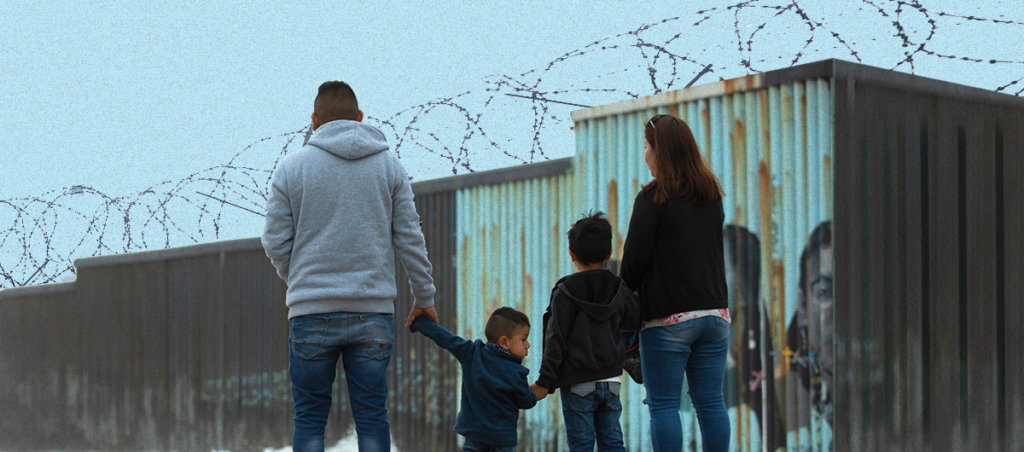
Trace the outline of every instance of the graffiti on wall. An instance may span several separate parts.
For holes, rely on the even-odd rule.
[[[760,435],[758,440],[770,450],[809,440],[820,445],[830,445],[833,426],[834,383],[833,280],[833,265],[831,221],[825,221],[816,226],[809,236],[800,256],[796,310],[786,322],[787,327],[781,343],[774,342],[770,325],[777,325],[769,317],[768,300],[761,295],[761,246],[759,238],[745,227],[731,224],[725,227],[723,236],[730,311],[733,318],[733,334],[727,372],[726,395],[728,408],[735,413],[753,412],[752,425],[743,430]],[[742,422],[743,416],[735,414],[736,422]]]
[[[221,378],[208,378],[203,381],[199,395],[200,401],[221,404],[239,404],[244,407],[257,406],[270,407],[291,402],[291,388],[287,370],[280,370],[272,372],[251,373],[240,376],[232,376]]]

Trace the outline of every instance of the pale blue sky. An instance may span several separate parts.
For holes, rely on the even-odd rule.
[[[917,5],[887,0],[741,0],[622,2],[345,2],[344,6],[274,1],[247,2],[242,6],[203,1],[184,6],[118,0],[79,2],[0,1],[0,238],[0,287],[50,281],[70,271],[73,258],[259,235],[265,183],[283,149],[295,146],[296,132],[307,126],[317,85],[336,78],[351,82],[370,121],[382,128],[416,180],[572,155],[574,147],[569,114],[576,105],[532,102],[517,96],[536,94],[579,105],[597,105],[682,87],[708,66],[698,84],[830,58],[837,58],[1017,95],[1024,89],[1024,13],[1018,0],[969,2],[921,0]]]
[[[696,43],[673,42],[700,59],[741,72],[738,56],[719,57],[703,49],[734,51],[738,41],[732,21],[743,31],[766,22],[768,27],[752,37],[760,53],[780,56],[754,68],[763,71],[788,65],[807,37],[807,28],[794,24],[795,14],[772,19],[773,7],[790,2],[759,1],[735,15],[737,1],[686,2],[670,1],[645,2],[642,8],[626,2],[347,2],[344,7],[326,7],[320,2],[290,5],[274,0],[230,6],[215,2],[168,6],[126,1],[54,2],[7,0],[0,4],[0,100],[0,154],[4,162],[0,199],[39,194],[58,187],[86,184],[114,197],[221,163],[257,139],[301,128],[308,122],[312,95],[320,81],[342,78],[356,87],[364,110],[371,116],[387,116],[434,99],[480,89],[485,76],[541,69],[565,52],[672,17],[682,17],[670,28],[683,30],[703,16],[698,11],[712,8],[721,26],[706,26]],[[855,1],[800,2],[848,39],[867,63],[891,68],[901,50],[893,37],[896,3],[879,0],[868,4]],[[953,20],[933,14],[944,23],[934,40],[937,50],[983,58],[1021,59],[1024,27],[1017,25],[974,26],[967,35],[951,30]],[[916,72],[993,89],[1007,78],[935,57]],[[932,11],[1023,21],[1024,13],[1014,14],[1013,2],[986,1],[962,7],[960,2],[922,2]],[[821,57],[853,59],[848,51],[820,31],[815,38],[823,42]],[[597,52],[589,59],[593,71],[636,62]],[[912,37],[927,30],[919,15],[905,7],[902,18]],[[548,86],[579,84],[580,74],[566,71],[547,78]],[[888,16],[870,10],[872,3],[888,10]],[[636,94],[652,93],[651,86],[636,86]],[[1015,66],[1016,77],[1024,76],[1020,65]]]
[[[580,4],[552,7],[545,2],[501,2],[347,2],[345,7],[327,7],[320,2],[285,7],[280,1],[244,2],[244,6],[223,6],[217,2],[155,8],[146,2],[46,2],[7,0],[0,5],[3,77],[0,81],[0,146],[5,166],[0,198],[35,194],[60,186],[84,184],[114,195],[222,162],[256,139],[300,128],[308,122],[316,87],[324,80],[341,79],[353,84],[367,115],[389,115],[418,104],[478,87],[481,79],[490,74],[515,73],[541,67],[562,53],[641,24],[679,15],[676,1],[650,7],[628,8],[611,3],[591,8]]]

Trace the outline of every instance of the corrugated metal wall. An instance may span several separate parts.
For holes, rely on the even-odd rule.
[[[826,61],[574,112],[577,154],[574,158],[419,183],[414,186],[438,289],[437,302],[442,324],[467,338],[480,338],[488,313],[505,304],[526,312],[534,322],[527,365],[535,379],[540,362],[541,320],[553,282],[571,271],[566,231],[586,210],[604,210],[614,226],[613,265],[618,261],[635,194],[650,177],[643,162],[643,122],[656,113],[672,113],[687,121],[726,192],[725,252],[734,325],[726,388],[735,449],[842,450],[1024,449],[1024,312],[1017,300],[1024,296],[1024,210],[1024,104],[1017,98],[838,61]],[[291,413],[284,290],[255,239],[148,253],[82,260],[76,283],[0,291],[0,408],[20,415],[0,422],[0,448],[95,448],[242,449],[288,444]],[[458,442],[452,429],[458,407],[458,370],[454,359],[421,336],[403,332],[409,294],[403,291],[396,309],[396,348],[389,378],[391,431],[402,450],[452,450]],[[521,450],[565,450],[557,396],[524,413],[520,424]],[[629,450],[648,450],[649,434],[643,388],[626,379],[622,422]],[[337,441],[351,423],[344,391],[338,390],[327,442]],[[686,396],[681,407],[688,450],[699,450],[698,425]]]
[[[778,447],[786,435],[779,418],[786,416],[806,422],[788,433],[790,445],[829,446],[831,428],[818,416],[813,416],[808,397],[787,404],[785,381],[797,379],[780,358],[760,357],[762,320],[770,352],[785,350],[787,326],[796,311],[800,256],[808,235],[818,224],[831,218],[831,92],[828,80],[818,78],[765,87],[756,77],[664,94],[574,113],[577,154],[569,173],[461,189],[458,193],[459,292],[458,301],[460,333],[476,337],[492,309],[507,304],[525,312],[538,323],[547,305],[551,287],[558,278],[573,271],[566,236],[569,226],[589,209],[606,211],[614,229],[613,261],[619,260],[635,194],[651,178],[643,160],[643,122],[656,113],[670,113],[687,120],[726,193],[726,220],[745,243],[730,244],[737,254],[735,272],[749,274],[751,264],[763,269],[753,277],[737,278],[730,292],[747,294],[735,311],[734,333],[756,324],[756,334],[734,334],[732,365],[727,389],[734,432],[733,444],[744,450],[758,450],[766,440]],[[526,413],[521,436],[525,450],[559,450],[565,448],[559,401],[553,396]],[[636,451],[649,449],[649,420],[642,386],[625,383],[623,425],[627,446]],[[699,449],[696,416],[685,399],[681,410],[690,450]],[[525,362],[534,379],[540,363],[540,325],[535,325],[530,338],[535,347]],[[762,361],[780,363],[763,367],[772,371],[760,378]],[[751,263],[752,247],[763,257]],[[761,428],[764,417],[771,419],[771,428]]]
[[[3,290],[0,298],[0,450],[74,449],[127,450],[252,450],[290,445],[293,410],[288,372],[288,328],[284,286],[267,259],[257,238],[165,250],[77,260],[78,279],[71,283]],[[454,421],[457,414],[455,368],[446,353],[421,335],[409,333],[403,326],[411,306],[407,282],[400,279],[400,296],[396,308],[396,345],[389,372],[389,413],[394,441],[401,451],[454,450]],[[454,193],[421,192],[413,185],[437,285],[437,309],[444,323],[454,324]],[[329,446],[350,433],[352,422],[343,377],[336,380],[327,438]]]
[[[457,379],[458,363],[446,352],[420,333],[410,333],[404,326],[412,306],[412,296],[406,275],[400,261],[396,258],[399,298],[396,304],[395,346],[389,373],[389,419],[392,425],[392,434],[400,451],[450,451],[456,449],[456,435],[453,428],[458,410],[457,398],[459,391]],[[458,313],[455,308],[456,286],[456,253],[454,236],[456,216],[454,191],[431,192],[414,185],[416,207],[421,219],[436,289],[435,304],[440,323],[453,330]]]
[[[535,378],[540,363],[541,321],[552,284],[571,268],[571,262],[565,257],[567,248],[562,238],[568,219],[573,216],[573,199],[579,191],[574,179],[567,173],[545,177],[465,189],[457,191],[459,218],[457,226],[458,256],[458,332],[465,337],[483,339],[483,328],[491,312],[500,306],[510,306],[527,314],[532,323],[530,338],[532,349],[523,364],[532,371],[530,377]],[[556,437],[548,432],[560,427],[561,413],[543,401],[535,408],[521,413],[519,450],[565,450],[563,438],[561,447],[557,447]]]
[[[836,272],[843,277],[837,282],[836,305],[837,365],[837,436],[846,450],[1024,450],[1024,311],[1019,301],[1024,299],[1024,180],[1024,99],[860,66],[846,65],[836,78]]]
[[[6,290],[0,296],[0,362],[4,372],[0,395],[4,421],[0,423],[0,449],[162,449],[191,450],[232,448],[245,449],[288,444],[290,436],[290,388],[287,377],[287,322],[282,300],[285,293],[256,240],[241,240],[166,251],[84,259],[77,262],[78,278],[74,283]]]

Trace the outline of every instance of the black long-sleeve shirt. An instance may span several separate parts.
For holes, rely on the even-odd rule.
[[[682,196],[660,204],[653,204],[654,190],[640,193],[635,199],[620,267],[620,276],[631,289],[638,291],[641,316],[644,321],[660,318],[676,313],[729,307],[724,272],[722,227],[725,219],[721,199],[698,206]]]

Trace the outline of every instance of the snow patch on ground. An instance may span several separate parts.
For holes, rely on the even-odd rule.
[[[344,438],[332,446],[325,447],[325,452],[358,452],[357,438],[354,429],[348,432]],[[266,448],[262,452],[292,452],[292,446],[288,446],[283,448],[277,449]],[[391,450],[393,452],[399,452],[399,450],[392,439]]]

